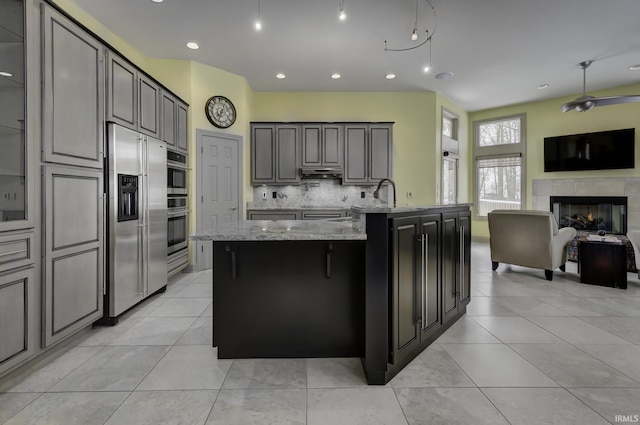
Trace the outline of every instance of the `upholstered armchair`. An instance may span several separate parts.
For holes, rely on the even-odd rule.
[[[638,271],[638,277],[640,280],[640,230],[631,230],[627,232],[627,236],[631,243],[633,247],[635,259],[636,268]]]
[[[559,229],[556,221],[551,212],[534,210],[494,210],[488,214],[492,268],[495,272],[500,262],[534,268],[544,269],[546,279],[550,281],[553,279],[553,270],[559,268],[564,272],[569,243],[576,235],[576,229],[569,227]]]

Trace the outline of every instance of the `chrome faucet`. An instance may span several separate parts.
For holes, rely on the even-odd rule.
[[[393,191],[393,208],[397,207],[396,187],[394,181],[388,178],[383,178],[378,184],[377,188],[376,189],[373,194],[374,198],[379,199],[379,191],[383,183],[386,181],[390,183],[392,187]]]

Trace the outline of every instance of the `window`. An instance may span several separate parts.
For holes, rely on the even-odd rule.
[[[458,203],[458,172],[459,152],[458,131],[459,120],[458,116],[442,108],[442,144],[442,191],[441,200],[443,205],[454,204]]]
[[[485,121],[476,122],[474,126],[475,132],[475,164],[476,176],[475,181],[476,211],[477,217],[486,217],[489,212],[495,209],[521,209],[524,196],[524,160],[525,144],[524,140],[525,114]]]

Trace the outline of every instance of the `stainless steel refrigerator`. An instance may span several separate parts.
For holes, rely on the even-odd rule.
[[[118,316],[145,298],[166,287],[167,279],[167,162],[166,143],[110,122],[108,126],[108,192],[109,196],[108,243],[108,284],[105,296],[105,321],[109,324],[116,324]]]

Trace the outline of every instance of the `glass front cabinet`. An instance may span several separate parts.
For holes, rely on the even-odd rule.
[[[27,152],[26,102],[27,96],[25,26],[25,0],[0,0],[0,231],[32,227],[33,220],[29,211],[29,186]]]

